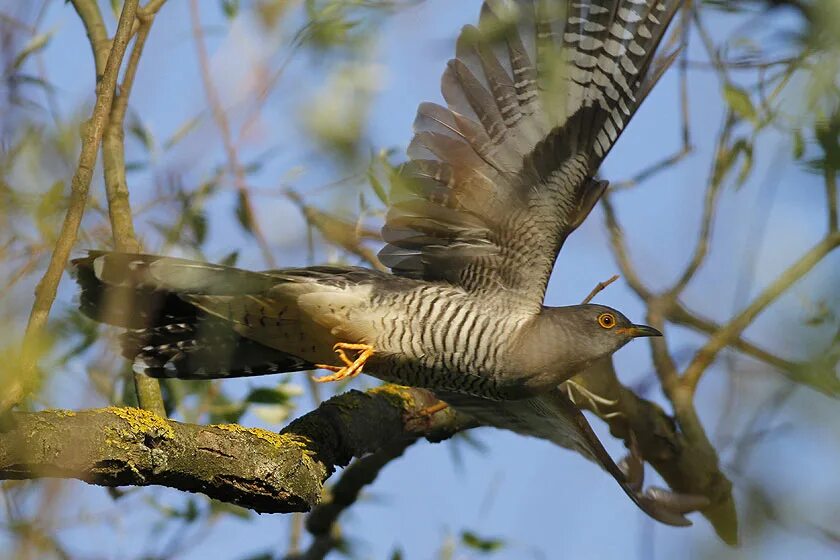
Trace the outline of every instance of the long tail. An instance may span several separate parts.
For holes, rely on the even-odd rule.
[[[134,371],[154,377],[172,377],[184,379],[209,379],[260,375],[314,369],[313,365],[297,357],[244,337],[237,333],[232,322],[207,313],[188,301],[189,296],[231,296],[260,295],[283,281],[273,275],[187,260],[147,255],[101,252],[92,251],[86,257],[73,260],[75,277],[81,289],[80,308],[85,315],[97,321],[129,329],[122,337],[122,354],[133,362]]]

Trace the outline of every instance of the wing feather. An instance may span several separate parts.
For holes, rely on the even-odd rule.
[[[492,293],[501,291],[512,305],[538,312],[555,258],[567,236],[586,218],[607,185],[592,179],[598,167],[672,58],[654,64],[654,53],[682,0],[485,0],[478,26],[465,26],[458,38],[455,58],[448,63],[440,87],[448,107],[425,103],[418,108],[414,137],[407,152],[411,161],[400,168],[394,187],[396,195],[382,232],[387,244],[379,258],[397,274],[455,284],[469,291]]]

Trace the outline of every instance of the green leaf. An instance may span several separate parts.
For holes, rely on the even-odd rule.
[[[232,19],[236,17],[239,11],[239,0],[222,0],[221,3],[222,10],[224,14],[228,19]]]
[[[462,543],[467,547],[482,552],[489,553],[494,552],[506,546],[503,540],[495,538],[486,538],[480,537],[472,531],[463,531],[461,535]]]
[[[52,36],[53,31],[33,36],[24,47],[17,55],[14,60],[12,67],[16,70],[21,67],[27,58],[31,55],[45,48]]]
[[[250,510],[244,508],[233,504],[212,500],[210,503],[210,511],[214,514],[227,514],[242,519],[250,519],[251,515]]]
[[[725,84],[723,94],[725,100],[735,114],[753,123],[757,123],[757,113],[748,93],[746,91],[731,84]]]
[[[152,152],[154,148],[154,138],[152,133],[138,118],[133,119],[128,128],[130,133],[143,145],[147,152]]]
[[[384,205],[388,205],[388,197],[387,192],[381,181],[377,177],[372,169],[368,171],[368,179],[377,197]]]
[[[244,191],[239,191],[237,197],[237,204],[235,212],[236,217],[241,226],[249,233],[253,234],[253,217],[251,214],[248,204],[247,196]]]
[[[805,142],[802,130],[797,128],[793,130],[793,156],[795,160],[801,160],[804,155],[805,149]]]
[[[286,393],[276,389],[264,388],[258,388],[253,390],[252,390],[246,398],[246,402],[262,404],[283,404],[288,401],[289,397]]]
[[[753,168],[753,144],[745,139],[742,139],[737,142],[733,148],[736,154],[742,154],[743,156],[740,170],[736,182],[736,187],[742,186],[748,178]]]
[[[207,216],[201,211],[195,211],[189,213],[185,218],[187,223],[194,232],[196,243],[200,245],[203,244],[206,238],[207,230]]]
[[[230,253],[224,257],[218,263],[225,266],[235,266],[239,256],[239,250]]]
[[[198,115],[190,119],[180,126],[164,144],[164,149],[169,149],[179,142],[191,132],[198,124],[201,120],[201,115]]]

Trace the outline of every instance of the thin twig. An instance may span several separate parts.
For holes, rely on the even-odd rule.
[[[129,99],[139,63],[154,17],[154,11],[149,16],[139,17],[135,41],[126,66],[122,83],[115,97],[111,108],[109,121],[104,133],[102,147],[103,167],[109,215],[115,247],[118,251],[135,253],[140,251],[141,246],[137,239],[134,226],[125,169],[124,123]],[[141,374],[134,374],[134,383],[139,406],[162,416],[166,414],[159,381]]]
[[[667,319],[673,323],[689,327],[711,336],[723,327],[719,324],[702,317],[688,310],[681,303],[677,302],[666,313]],[[790,373],[797,371],[799,364],[778,357],[738,336],[731,341],[730,345],[745,354],[763,362],[783,372]]]
[[[214,120],[221,135],[228,162],[228,168],[240,197],[246,223],[257,242],[267,265],[271,267],[276,265],[268,243],[257,220],[250,194],[246,181],[244,169],[240,163],[232,137],[229,121],[224,110],[212,79],[208,54],[201,25],[198,0],[190,0],[189,4],[192,30],[197,52],[200,72],[206,95]]]
[[[723,158],[723,151],[727,149],[726,145],[735,122],[733,114],[729,111],[725,117],[723,127],[718,137],[717,145],[704,200],[703,214],[701,220],[701,227],[693,255],[680,277],[669,291],[676,295],[680,294],[685,288],[700,268],[706,257],[708,251],[716,205],[725,175],[719,171],[719,165]]]
[[[688,56],[690,31],[691,9],[692,0],[688,0],[687,5],[683,7],[681,11],[680,28],[680,46],[681,52],[679,66],[679,72],[682,144],[683,152],[687,153],[691,150],[690,131],[690,120],[688,74]]]
[[[828,162],[825,163],[825,182],[827,202],[828,212],[828,226],[829,232],[834,232],[838,231],[838,199],[837,170]]]
[[[331,488],[329,499],[312,510],[307,520],[306,526],[314,540],[303,554],[291,554],[286,557],[287,560],[321,560],[340,543],[334,532],[339,515],[356,502],[361,491],[375,480],[383,468],[403,454],[417,439],[413,438],[399,442],[365,457],[358,459],[345,469],[337,483]]]
[[[581,305],[590,303],[595,296],[602,291],[611,284],[620,278],[620,275],[616,274],[607,280],[599,283],[595,286],[581,303]]]
[[[670,168],[690,154],[692,150],[689,146],[688,148],[683,148],[676,152],[648,166],[640,171],[630,178],[609,183],[612,192],[624,190],[637,186],[660,172]]]
[[[14,386],[8,388],[0,403],[0,411],[6,410],[21,400],[28,389],[23,386],[32,383],[38,356],[38,350],[43,341],[43,335],[60,280],[77,237],[87,200],[99,147],[107,121],[117,82],[119,72],[130,37],[130,29],[135,17],[138,0],[125,0],[111,50],[108,56],[102,78],[97,89],[97,96],[91,119],[86,123],[78,166],[71,180],[71,191],[67,211],[49,265],[35,291],[35,297],[26,330],[22,351],[21,368],[22,376]],[[88,7],[87,3],[78,0],[73,4]]]
[[[682,384],[693,393],[703,373],[720,351],[731,343],[763,310],[780,296],[794,283],[800,279],[827,255],[840,245],[840,232],[833,232],[817,244],[786,270],[760,294],[742,311],[733,318],[710,338],[707,342],[695,355],[682,377]]]
[[[646,301],[652,296],[649,291],[644,285],[635,270],[629,258],[626,246],[624,242],[624,235],[622,230],[617,221],[608,191],[603,196],[601,201],[610,235],[611,246],[621,273],[629,285],[640,298]]]

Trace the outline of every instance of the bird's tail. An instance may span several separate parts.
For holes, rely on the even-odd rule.
[[[207,379],[248,376],[313,369],[313,365],[297,357],[244,337],[237,333],[232,322],[205,312],[189,301],[196,296],[219,297],[231,296],[260,295],[283,281],[268,274],[181,259],[147,255],[103,252],[90,252],[86,257],[73,260],[74,274],[81,289],[80,310],[93,320],[129,329],[122,336],[123,355],[133,361],[134,371],[154,377],[174,377],[184,379]]]

